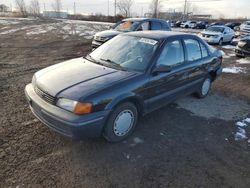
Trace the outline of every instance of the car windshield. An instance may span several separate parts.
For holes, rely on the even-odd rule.
[[[124,32],[133,31],[136,29],[139,24],[139,22],[129,21],[122,21],[120,22],[113,27],[114,31],[115,30]]]
[[[121,69],[139,71],[143,71],[147,68],[154,53],[158,45],[158,41],[146,38],[130,36],[123,36],[121,35],[116,37],[105,43],[95,50],[89,54],[89,59],[96,63],[100,63],[107,66],[110,66],[116,69]]]
[[[206,31],[219,32],[223,33],[224,32],[224,28],[222,27],[210,27],[206,29]]]

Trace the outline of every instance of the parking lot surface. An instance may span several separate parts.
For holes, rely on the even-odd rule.
[[[0,19],[0,99],[1,105],[0,112],[0,187],[50,187],[54,186],[63,187],[177,187],[240,187],[245,188],[250,186],[250,59],[238,59],[234,54],[234,46],[227,44],[219,48],[224,52],[223,68],[224,68],[222,76],[216,80],[208,97],[200,100],[192,96],[185,97],[140,119],[137,128],[130,138],[120,143],[114,144],[107,143],[103,138],[94,139],[74,140],[64,137],[50,130],[35,118],[28,107],[24,94],[24,88],[31,80],[33,74],[38,70],[65,60],[83,56],[91,51],[91,37],[95,32],[105,29],[109,24],[63,20],[40,20],[28,19],[8,20]],[[185,32],[195,32],[192,30],[185,30]]]

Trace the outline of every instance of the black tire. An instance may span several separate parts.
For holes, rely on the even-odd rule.
[[[198,91],[196,92],[196,96],[201,99],[206,97],[208,95],[211,88],[212,83],[212,79],[211,76],[207,76],[200,85]],[[209,84],[210,82],[207,92],[204,93],[202,90],[203,90],[204,85],[206,81],[208,81],[209,79]]]
[[[185,25],[185,28],[189,28],[189,26],[187,25]]]
[[[123,140],[129,136],[134,130],[137,123],[138,117],[138,111],[136,107],[133,103],[129,102],[127,102],[119,105],[112,111],[106,123],[103,133],[104,138],[108,141],[111,142],[119,142]],[[132,123],[127,133],[123,135],[117,135],[117,133],[115,133],[115,122],[119,115],[125,111],[129,111],[129,113],[132,113],[134,118]]]
[[[223,45],[223,38],[220,39],[218,44],[221,46]]]
[[[229,42],[229,44],[233,44],[233,40],[234,38],[233,36]]]

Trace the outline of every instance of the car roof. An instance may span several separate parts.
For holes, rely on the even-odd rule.
[[[230,28],[228,26],[224,25],[214,25],[209,27],[217,27],[226,28]]]
[[[174,36],[195,36],[194,34],[190,34],[181,32],[165,31],[137,31],[135,32],[131,32],[123,34],[122,35],[136,36],[137,37],[148,38],[156,40],[161,40]]]
[[[168,22],[166,20],[154,18],[127,18],[122,20],[123,21],[137,21],[137,22],[149,20],[152,21],[163,21]]]

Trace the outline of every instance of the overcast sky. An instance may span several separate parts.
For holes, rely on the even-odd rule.
[[[195,13],[204,14],[211,14],[217,17],[221,16],[228,17],[246,17],[250,18],[250,0],[189,0],[192,5],[190,6],[194,7]],[[62,0],[63,9],[73,12],[73,7],[74,1],[76,4],[76,9],[78,13],[86,13],[90,14],[93,13],[97,13],[108,14],[108,1],[109,3],[109,11],[110,15],[114,15],[114,0],[88,0],[90,1],[82,0]],[[144,13],[148,12],[151,0],[134,0],[134,5],[133,3],[132,11],[140,16]],[[163,5],[161,9],[163,11],[167,11],[170,9],[177,11],[183,11],[184,0],[163,0]],[[45,5],[46,10],[50,10],[53,0],[39,0],[41,7],[42,11]],[[0,4],[4,3],[8,5],[9,7],[11,4],[14,9],[15,5],[15,0],[0,0]],[[30,0],[25,0],[28,4]]]

